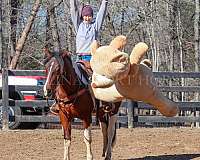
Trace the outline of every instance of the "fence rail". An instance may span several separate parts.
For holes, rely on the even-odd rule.
[[[41,95],[43,94],[42,88],[43,86],[39,84],[38,86],[26,86],[16,85],[14,86],[8,85],[8,78],[5,78],[6,75],[2,75],[3,78],[2,93],[3,94],[2,101],[0,101],[0,105],[3,106],[3,115],[5,115],[5,112],[8,112],[8,107],[16,107],[25,108],[29,106],[34,106],[43,109],[54,102],[50,100],[48,105],[46,99],[36,100],[29,100],[31,101],[19,100],[9,99],[8,95],[3,93],[9,92],[10,87],[11,88],[18,92],[25,91],[35,91]],[[165,117],[156,115],[154,116],[140,115],[134,114],[134,117],[131,118],[127,116],[119,116],[118,121],[122,123],[126,123],[130,120],[136,122],[134,121],[141,122],[176,122],[174,123],[183,122],[187,122],[191,123],[196,122],[200,122],[200,117],[188,116],[178,116],[170,118]],[[46,115],[16,115],[13,119],[22,122],[38,122],[44,123],[60,122],[58,117]],[[180,72],[155,72],[154,74],[157,79],[169,79],[173,80],[175,78],[187,78],[200,79],[200,73],[190,72],[178,73]],[[200,86],[158,86],[162,92],[172,92],[170,93],[177,92],[195,92],[195,93],[200,91]],[[40,70],[9,70],[8,73],[11,76],[45,76],[45,72]],[[200,111],[200,101],[194,102],[182,101],[176,102],[182,111]],[[142,102],[138,102],[138,110],[155,110],[153,106],[146,104]],[[4,116],[2,121],[4,128],[8,127],[9,120],[9,116]]]

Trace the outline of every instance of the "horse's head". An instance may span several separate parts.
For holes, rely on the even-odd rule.
[[[61,80],[64,77],[66,84],[71,82],[69,75],[71,76],[71,72],[73,71],[69,70],[72,68],[72,64],[71,59],[69,53],[65,51],[61,52],[61,54],[54,52],[55,53],[50,52],[47,48],[44,49],[45,57],[44,63],[45,67],[47,76],[46,82],[43,88],[44,92],[44,96],[48,97],[53,96],[54,96],[55,92],[57,86],[62,83]],[[68,72],[68,76],[67,78],[67,74]]]

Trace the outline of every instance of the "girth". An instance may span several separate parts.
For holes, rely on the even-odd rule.
[[[75,103],[76,99],[87,91],[88,90],[84,88],[78,91],[78,92],[67,97],[63,99],[56,99],[56,103],[61,104],[68,104]]]

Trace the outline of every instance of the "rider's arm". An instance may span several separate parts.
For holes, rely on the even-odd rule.
[[[102,3],[98,13],[97,12],[97,16],[96,19],[95,24],[97,31],[99,31],[102,25],[106,14],[107,8],[108,0],[102,0]]]
[[[70,10],[72,22],[74,26],[76,33],[77,33],[80,22],[79,7],[79,2],[76,0],[70,0]]]

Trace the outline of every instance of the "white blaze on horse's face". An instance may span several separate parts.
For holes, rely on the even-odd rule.
[[[47,78],[45,84],[43,88],[44,96],[46,97],[48,93],[47,88],[47,84],[50,78],[51,72],[52,72],[52,68],[54,64],[54,62],[52,62],[50,68],[48,72]]]

